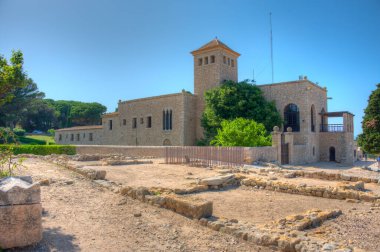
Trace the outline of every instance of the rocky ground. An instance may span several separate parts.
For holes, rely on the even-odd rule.
[[[238,220],[243,225],[257,225],[271,229],[281,234],[281,230],[277,230],[277,221],[288,216],[295,216],[317,208],[323,211],[339,210],[343,213],[323,223],[302,231],[302,236],[310,243],[310,239],[323,241],[322,245],[338,244],[348,247],[360,248],[366,251],[377,251],[380,246],[380,200],[367,202],[350,198],[345,200],[326,198],[321,196],[317,197],[289,193],[287,188],[284,193],[243,182],[252,179],[281,183],[288,188],[292,185],[303,188],[310,186],[325,188],[334,188],[355,187],[356,192],[365,194],[369,193],[376,197],[380,194],[380,186],[370,180],[379,178],[379,172],[366,170],[359,167],[344,167],[331,163],[321,163],[311,166],[287,167],[283,169],[271,164],[240,168],[217,167],[211,168],[199,168],[182,165],[164,165],[161,159],[145,160],[138,164],[130,164],[131,159],[121,160],[109,158],[96,161],[81,161],[70,158],[66,166],[107,172],[105,184],[111,182],[116,188],[144,186],[149,189],[154,187],[167,188],[172,191],[180,191],[184,188],[193,188],[200,184],[202,190],[197,190],[185,197],[193,197],[212,201],[214,205],[213,218]],[[201,225],[197,222],[170,211],[122,196],[100,186],[89,179],[70,170],[37,158],[27,158],[24,163],[25,167],[21,172],[25,175],[32,175],[35,181],[43,181],[42,193],[44,240],[35,246],[22,249],[28,251],[75,251],[79,250],[142,251],[273,251],[274,247],[259,247],[252,244],[259,242],[244,241],[231,235],[215,231]],[[329,176],[315,177],[294,175],[294,170],[312,172],[326,171]],[[356,182],[359,177],[369,178],[370,183]],[[344,174],[344,176],[331,180],[331,174]],[[212,183],[224,181],[229,181],[221,187]],[[354,179],[347,182],[347,176]]]
[[[101,188],[89,180],[62,167],[34,158],[24,160],[25,169],[21,172],[31,175],[35,181],[50,179],[50,185],[41,187],[41,191],[43,211],[43,240],[37,245],[14,251],[138,251],[273,251],[264,247],[258,247],[229,235],[214,231],[200,225],[194,221],[168,210],[162,209],[130,199]]]

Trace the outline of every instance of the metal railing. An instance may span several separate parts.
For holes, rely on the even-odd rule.
[[[203,166],[207,167],[216,165],[237,166],[244,164],[244,147],[208,147],[198,146],[178,146],[174,147],[166,147],[165,154],[165,164],[188,164],[194,166]]]
[[[320,131],[323,132],[343,132],[345,131],[344,126],[343,124],[321,124]]]

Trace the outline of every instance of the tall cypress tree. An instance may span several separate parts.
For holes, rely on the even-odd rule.
[[[369,98],[367,108],[364,110],[365,114],[363,118],[362,125],[363,133],[359,135],[358,140],[359,145],[363,148],[364,151],[369,153],[376,154],[380,154],[380,82],[377,86],[377,89],[372,92]]]

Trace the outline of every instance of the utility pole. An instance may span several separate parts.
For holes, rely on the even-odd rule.
[[[272,83],[274,83],[274,74],[273,59],[273,43],[272,28],[272,14],[271,12],[269,13],[270,17],[270,39],[271,55],[271,61],[272,77]]]

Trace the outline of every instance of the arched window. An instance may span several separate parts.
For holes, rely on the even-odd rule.
[[[172,114],[172,110],[171,110],[168,109],[163,111],[163,130],[172,130],[172,120],[173,116]]]
[[[314,132],[315,132],[315,108],[313,104],[311,107],[310,117],[311,115],[311,131]]]
[[[293,132],[299,132],[300,130],[300,125],[299,120],[300,122],[299,114],[299,110],[297,105],[293,104],[289,104],[285,107],[284,112],[284,130],[287,131],[285,130],[289,127],[291,127]]]

